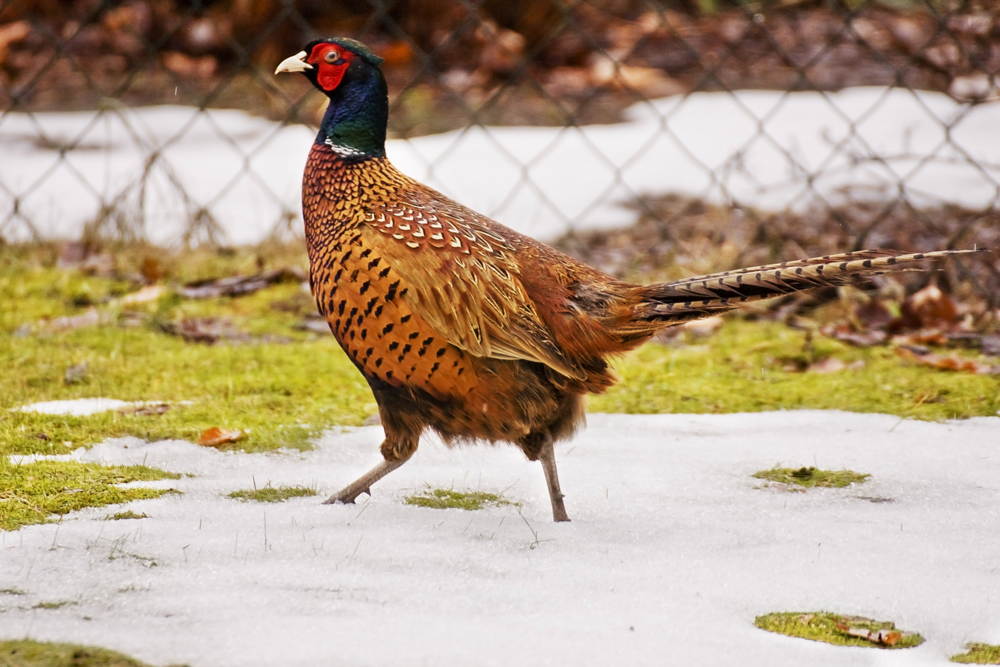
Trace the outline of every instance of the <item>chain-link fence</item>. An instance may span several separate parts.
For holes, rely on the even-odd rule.
[[[511,226],[574,252],[620,275],[669,263],[694,272],[849,248],[881,246],[915,250],[1000,244],[1000,104],[996,104],[1000,66],[1000,3],[951,0],[821,1],[775,0],[342,0],[0,0],[0,241],[79,236],[177,242],[252,243],[299,231],[298,187],[302,164],[325,100],[300,77],[272,77],[275,64],[317,36],[344,35],[361,39],[382,56],[390,88],[390,156],[403,170]],[[1000,307],[1000,273],[995,257],[957,263],[948,275],[962,279],[990,310]]]

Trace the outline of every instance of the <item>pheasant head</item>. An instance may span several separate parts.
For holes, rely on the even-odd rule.
[[[330,38],[309,43],[303,51],[282,61],[274,73],[299,72],[330,99],[316,139],[317,143],[327,145],[343,159],[358,160],[383,156],[388,115],[388,95],[386,82],[379,67],[382,60],[361,43],[350,38]]]

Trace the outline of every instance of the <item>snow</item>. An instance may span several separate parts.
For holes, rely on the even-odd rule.
[[[24,412],[32,412],[49,415],[62,415],[85,416],[107,411],[125,408],[143,404],[105,398],[84,398],[80,399],[49,401],[35,403],[18,408]]]
[[[943,94],[873,87],[848,89],[837,93],[753,91],[690,94],[636,105],[627,112],[625,123],[571,128],[481,127],[388,143],[387,152],[398,168],[465,204],[534,237],[549,241],[567,230],[623,225],[633,222],[635,214],[621,205],[637,196],[672,192],[773,210],[804,207],[818,198],[835,203],[847,196],[892,199],[901,196],[916,205],[952,203],[979,209],[994,206],[1000,191],[1000,103],[961,104]],[[8,114],[0,118],[0,211],[4,211],[0,232],[11,239],[28,235],[28,221],[45,237],[74,237],[97,215],[102,200],[117,200],[126,219],[144,218],[146,234],[156,243],[176,241],[191,220],[201,219],[201,237],[211,225],[200,211],[207,211],[231,244],[256,243],[267,237],[278,222],[298,216],[301,172],[314,132],[302,126],[284,126],[237,111],[166,107],[132,109],[112,107],[101,112]]]
[[[375,486],[373,498],[359,506],[323,506],[321,499],[376,463],[382,434],[378,426],[327,432],[313,451],[258,454],[222,452],[179,441],[148,443],[128,437],[72,453],[77,460],[151,465],[187,474],[181,480],[150,483],[184,492],[126,506],[146,520],[102,521],[119,507],[87,509],[55,523],[0,534],[0,589],[20,589],[24,595],[0,594],[0,637],[85,642],[120,650],[155,664],[225,665],[663,665],[942,665],[968,641],[1000,643],[1000,453],[1000,417],[927,424],[889,416],[816,411],[730,415],[590,415],[590,428],[556,450],[572,524],[552,524],[541,468],[511,448],[470,447],[451,450],[426,437],[413,460]],[[753,628],[754,617],[770,611],[822,610],[888,619],[928,639],[920,648],[898,651],[836,647],[772,634]],[[872,480],[849,488],[790,493],[760,486],[750,474],[778,463],[870,472]],[[410,507],[402,499],[425,486],[500,492],[523,505],[468,512]],[[223,497],[227,491],[266,485],[315,485],[321,496],[272,504],[245,503]],[[72,601],[57,609],[34,608],[41,602]]]

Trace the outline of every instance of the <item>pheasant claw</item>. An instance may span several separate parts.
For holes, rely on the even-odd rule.
[[[323,504],[354,504],[357,497],[363,493],[371,495],[370,489],[371,485],[402,465],[406,461],[391,461],[383,460],[378,465],[344,488],[327,499]]]

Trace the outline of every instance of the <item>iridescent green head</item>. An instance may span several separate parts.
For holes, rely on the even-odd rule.
[[[330,38],[309,42],[303,51],[279,63],[275,73],[300,72],[330,99],[316,142],[328,146],[344,159],[358,160],[383,156],[388,112],[387,85],[379,67],[383,61],[362,43],[350,38]]]

